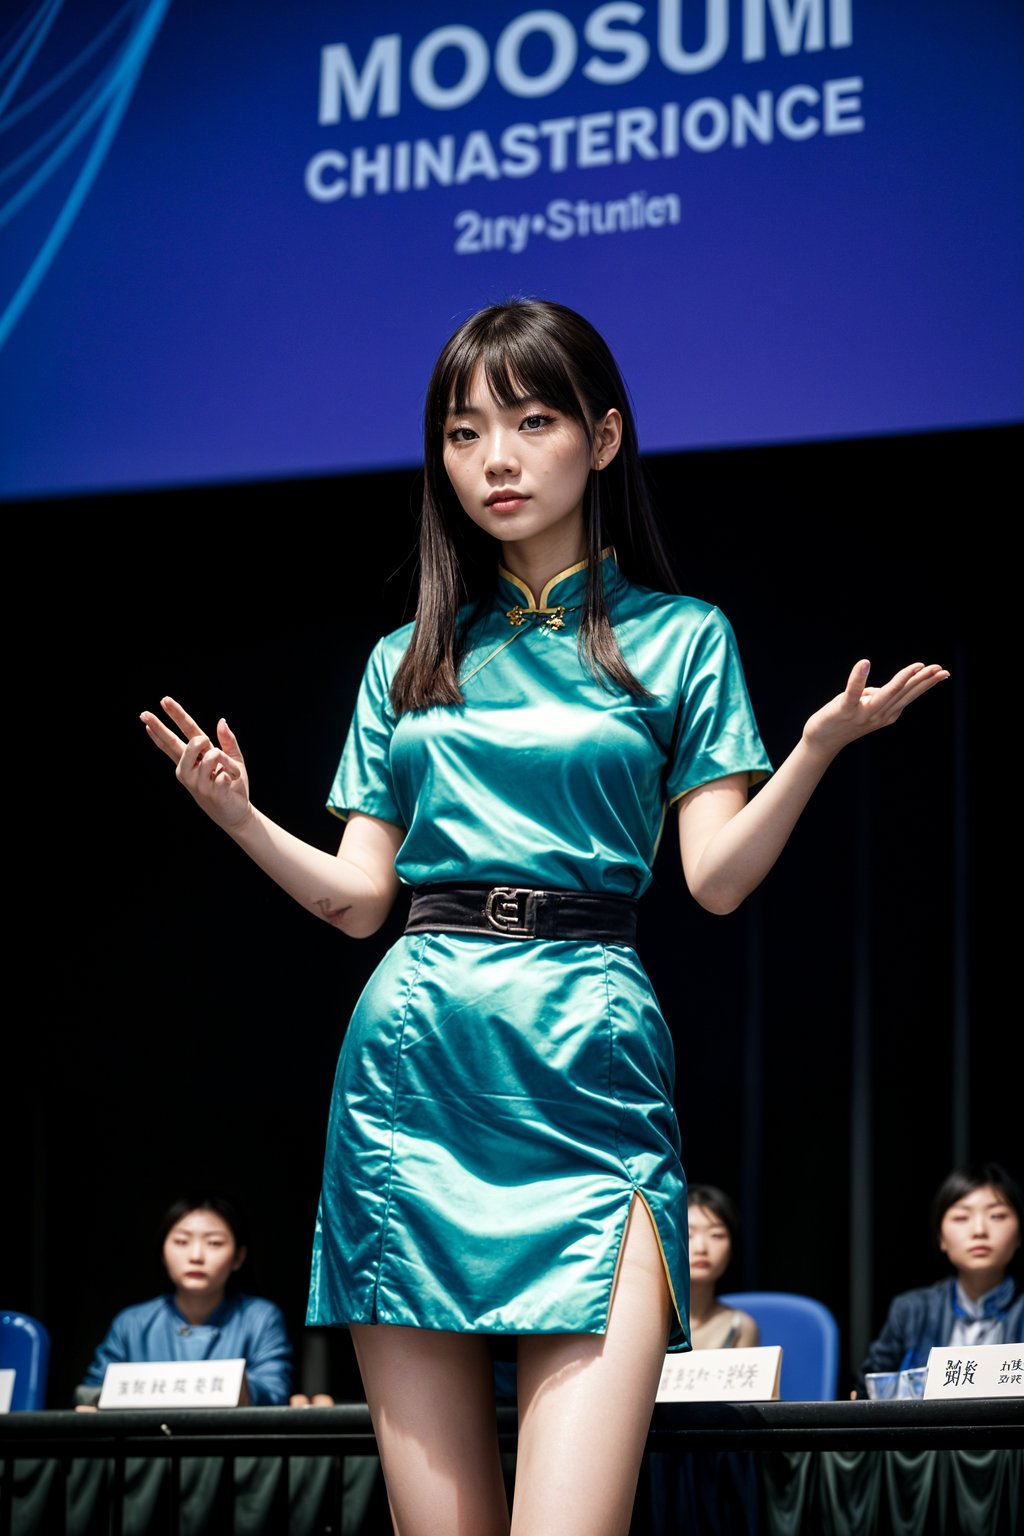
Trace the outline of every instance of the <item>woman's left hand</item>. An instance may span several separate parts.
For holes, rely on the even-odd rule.
[[[899,671],[886,683],[878,687],[866,686],[871,663],[863,659],[852,669],[844,692],[838,695],[809,718],[803,730],[803,740],[810,746],[831,756],[853,740],[895,722],[906,707],[914,700],[950,675],[948,671],[937,664],[912,663]]]

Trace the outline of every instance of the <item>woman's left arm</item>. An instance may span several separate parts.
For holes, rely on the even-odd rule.
[[[245,1379],[247,1384],[249,1404],[253,1406],[280,1406],[288,1403],[293,1383],[293,1351],[282,1314],[275,1304],[261,1299],[259,1303],[259,1322],[246,1353]]]
[[[844,691],[810,717],[795,748],[753,799],[747,802],[747,774],[735,774],[709,782],[683,796],[679,812],[680,852],[688,889],[701,906],[719,915],[734,911],[772,868],[817,784],[837,753],[852,741],[895,722],[907,705],[950,674],[937,664],[911,663],[880,688],[867,687],[869,663],[863,660],[853,668]]]

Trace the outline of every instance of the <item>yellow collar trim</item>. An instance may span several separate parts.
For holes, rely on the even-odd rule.
[[[530,612],[547,611],[547,601],[553,588],[561,581],[587,567],[590,559],[585,559],[559,572],[546,583],[540,595],[539,601],[535,602],[532,591],[524,581],[506,568],[499,564],[499,574],[519,589],[527,599],[525,607]],[[614,546],[607,546],[600,552],[600,560],[603,561],[610,556],[614,556]]]

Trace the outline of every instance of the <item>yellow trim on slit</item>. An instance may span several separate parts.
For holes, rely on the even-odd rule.
[[[657,1242],[672,1306],[685,1338],[690,1342],[688,1325],[682,1317],[656,1219],[646,1198],[639,1187],[634,1186],[620,1243],[614,1271],[611,1291],[605,1323],[605,1332],[607,1332],[616,1288],[626,1234],[636,1201],[640,1200],[646,1211]]]

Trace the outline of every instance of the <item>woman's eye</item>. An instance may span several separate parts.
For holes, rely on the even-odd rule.
[[[476,435],[470,427],[458,427],[448,431],[446,435],[449,441],[454,442],[464,442],[471,441]]]
[[[551,423],[553,419],[551,416],[541,413],[533,413],[525,418],[520,426],[531,430],[535,430]]]

